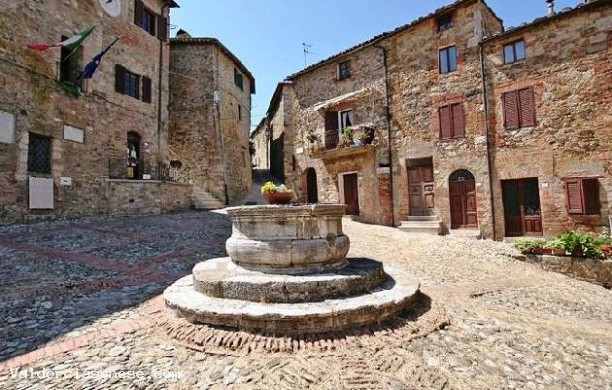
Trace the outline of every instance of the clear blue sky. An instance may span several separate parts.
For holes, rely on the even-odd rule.
[[[183,28],[194,37],[216,37],[238,57],[253,74],[256,80],[257,93],[253,96],[252,123],[253,129],[266,113],[270,99],[278,82],[287,76],[304,68],[303,42],[312,45],[308,50],[312,52],[307,58],[307,63],[312,64],[380,34],[410,22],[454,1],[450,0],[417,1],[413,0],[177,0],[182,8],[172,11],[171,24],[177,27],[170,32],[174,36],[178,28]],[[504,22],[505,28],[518,25],[546,14],[546,0],[487,0],[488,4]],[[556,0],[556,10],[576,6],[582,0]]]

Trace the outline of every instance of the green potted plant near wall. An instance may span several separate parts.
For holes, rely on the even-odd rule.
[[[348,147],[352,145],[353,143],[353,137],[354,135],[352,127],[349,126],[345,128],[341,137],[341,142],[339,143],[339,147]]]
[[[294,196],[294,192],[286,187],[284,184],[276,185],[270,181],[264,184],[261,188],[261,192],[264,197],[268,202],[270,204],[286,204],[290,203]]]
[[[551,250],[553,255],[560,256],[564,256],[566,253],[564,242],[558,238],[553,239],[546,242],[545,247],[550,249]]]

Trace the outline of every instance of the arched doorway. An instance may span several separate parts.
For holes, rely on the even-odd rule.
[[[139,134],[135,132],[131,131],[127,135],[127,177],[130,179],[142,179],[141,164],[141,138]]]
[[[450,175],[449,182],[449,192],[451,220],[451,229],[466,228],[478,228],[476,192],[475,179],[471,172],[464,170],[457,170]]]
[[[307,203],[318,203],[318,194],[317,177],[316,172],[314,168],[308,168],[306,171],[306,185]]]

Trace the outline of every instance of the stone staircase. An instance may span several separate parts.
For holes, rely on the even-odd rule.
[[[402,221],[398,229],[405,232],[413,234],[417,234],[440,235],[443,233],[442,223],[437,216],[410,216],[407,221]]]
[[[194,187],[191,197],[193,207],[197,210],[208,210],[221,209],[227,207],[224,203],[204,189],[198,187]]]

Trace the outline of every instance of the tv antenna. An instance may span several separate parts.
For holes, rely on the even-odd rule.
[[[303,47],[304,59],[305,67],[307,67],[307,58],[309,54],[317,54],[312,52],[309,49],[313,47],[313,45],[305,43],[302,43]]]

